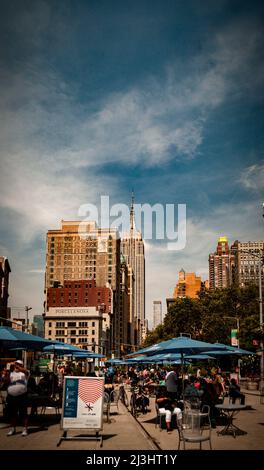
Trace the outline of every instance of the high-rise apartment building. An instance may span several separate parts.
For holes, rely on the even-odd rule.
[[[64,284],[65,280],[84,280],[95,279],[97,287],[103,287],[109,284],[115,290],[119,281],[120,249],[120,241],[118,233],[115,229],[111,229],[97,228],[95,222],[88,222],[83,229],[80,221],[62,221],[61,229],[48,231],[47,238],[46,273],[46,278],[45,282],[46,288],[54,287],[54,283]]]
[[[261,275],[263,287],[264,283],[263,262],[262,261],[264,253],[264,241],[256,241],[240,242],[237,239],[231,247],[231,251],[235,258],[235,281],[240,287],[244,287],[250,284],[259,285],[259,258],[261,258],[262,270]]]
[[[162,302],[159,300],[155,300],[157,301],[153,301],[153,329],[154,329],[163,322],[162,315]]]
[[[48,231],[47,238],[46,271],[45,284],[46,300],[44,317],[45,321],[45,336],[51,337],[46,331],[54,332],[57,328],[50,328],[47,324],[57,320],[50,318],[50,312],[52,308],[53,316],[60,316],[59,322],[63,323],[63,308],[67,310],[67,321],[71,322],[69,316],[74,314],[75,307],[81,310],[81,323],[85,322],[85,312],[95,319],[91,321],[101,321],[102,308],[97,307],[102,304],[98,296],[103,295],[103,291],[97,288],[108,288],[112,293],[111,311],[106,311],[109,318],[110,339],[109,351],[116,350],[116,345],[121,343],[120,332],[116,319],[121,316],[119,300],[120,276],[120,239],[116,229],[98,228],[94,222],[88,222],[84,225],[79,221],[62,221],[61,229]],[[91,315],[89,308],[94,306],[96,310]],[[60,313],[58,309],[57,301],[59,301]],[[75,284],[81,286],[75,289]],[[101,332],[101,327],[95,330]],[[79,330],[75,330],[77,337]],[[69,341],[74,338],[67,337]],[[78,344],[77,340],[72,344]],[[73,322],[78,324],[77,319]],[[52,302],[55,297],[55,304]],[[74,299],[72,294],[74,289]]]
[[[139,326],[139,330],[134,330],[134,340],[136,344],[140,345],[142,341],[142,329],[145,319],[145,265],[144,242],[142,238],[142,234],[136,230],[134,208],[134,201],[132,197],[132,201],[130,213],[130,230],[121,241],[121,251],[127,264],[132,268],[134,276],[134,312],[132,312],[131,316],[134,320],[132,323]]]
[[[197,298],[199,292],[203,286],[204,283],[202,283],[201,278],[194,273],[193,272],[189,273],[186,273],[182,268],[179,274],[179,278],[174,290],[173,297],[174,299],[179,298],[191,297],[192,298]]]
[[[209,289],[222,288],[226,288],[232,285],[234,281],[235,277],[235,256],[231,252],[228,243],[227,237],[219,237],[217,247],[215,252],[209,255]]]

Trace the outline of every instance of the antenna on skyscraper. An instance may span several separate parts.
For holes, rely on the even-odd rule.
[[[131,208],[133,208],[135,199],[134,194],[134,190],[132,187],[131,201]]]
[[[132,232],[135,228],[135,222],[134,205],[134,201],[135,199],[134,194],[134,190],[132,189],[131,201],[130,218],[130,229]]]

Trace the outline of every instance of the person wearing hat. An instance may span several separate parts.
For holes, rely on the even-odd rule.
[[[9,385],[7,391],[7,403],[10,411],[11,417],[11,427],[7,435],[8,436],[14,435],[16,432],[16,428],[18,413],[23,420],[24,427],[22,432],[22,436],[27,436],[28,434],[27,425],[28,427],[27,406],[27,381],[29,373],[24,367],[22,360],[16,360],[13,364],[14,369],[10,374],[10,379]]]

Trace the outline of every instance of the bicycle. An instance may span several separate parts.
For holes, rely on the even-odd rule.
[[[128,396],[127,395],[125,390],[124,385],[120,385],[119,390],[119,398],[122,403],[127,407],[129,406]]]

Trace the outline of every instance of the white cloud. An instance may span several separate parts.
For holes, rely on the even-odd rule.
[[[229,246],[237,239],[241,241],[258,240],[263,239],[263,223],[261,219],[261,212],[254,204],[250,203],[242,204],[233,204],[223,204],[211,209],[210,214],[199,218],[187,218],[187,243],[184,250],[172,252],[165,249],[166,243],[163,245],[148,242],[146,252],[147,289],[148,293],[146,304],[146,309],[147,317],[152,325],[153,307],[153,300],[162,300],[163,308],[163,312],[166,313],[166,298],[172,297],[174,288],[178,279],[178,273],[182,267],[187,272],[196,272],[197,275],[201,275],[202,280],[208,279],[209,275],[208,260],[209,253],[214,252],[217,244],[218,238],[223,235],[228,236]]]
[[[264,163],[259,163],[261,164],[255,164],[248,167],[242,172],[241,176],[239,181],[242,183],[245,188],[255,191],[263,191],[264,187]]]
[[[204,138],[204,130],[211,112],[228,99],[236,97],[243,90],[256,91],[263,78],[263,67],[259,57],[259,45],[263,44],[263,34],[257,26],[254,30],[250,24],[229,27],[212,38],[202,54],[191,59],[190,63],[174,63],[169,66],[162,82],[151,77],[140,86],[104,98],[96,111],[92,111],[76,98],[72,89],[51,69],[38,62],[25,63],[23,71],[6,71],[1,83],[0,109],[1,123],[1,189],[0,206],[10,212],[9,226],[16,233],[19,247],[12,255],[29,247],[35,237],[44,237],[48,228],[58,227],[60,218],[75,218],[80,204],[87,202],[96,202],[99,194],[108,192],[112,196],[119,192],[118,181],[103,174],[94,178],[94,166],[111,162],[144,165],[148,167],[162,164],[170,159],[192,159],[199,154],[199,148]],[[253,218],[244,205],[235,208],[230,205],[218,209],[201,222],[189,221],[190,242],[183,253],[167,256],[161,247],[157,257],[152,249],[147,251],[148,274],[148,302],[155,296],[170,295],[174,280],[174,270],[183,267],[205,271],[206,256],[215,245],[218,235],[224,232],[234,239],[243,234],[253,239],[254,234],[249,223]],[[42,266],[32,266],[31,255],[26,252],[20,263],[12,264],[20,270],[15,282],[14,297],[22,300],[29,291],[37,304],[42,290],[38,276],[30,276],[35,280],[21,279],[26,264],[32,271],[41,270]],[[253,165],[246,170],[240,179],[247,188],[263,187],[263,165]],[[50,13],[44,10],[46,22]],[[234,234],[234,227],[239,227],[239,233]]]

